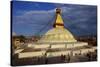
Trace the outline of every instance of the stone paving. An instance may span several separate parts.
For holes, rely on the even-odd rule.
[[[18,65],[16,66],[23,65],[35,65],[46,64],[50,64],[63,63],[67,63],[80,62],[86,62],[93,61],[97,61],[97,57],[96,53],[91,54],[93,55],[82,55],[70,56],[66,56],[68,57],[64,56],[53,57],[45,58],[47,57],[36,58],[38,57],[31,58],[27,58],[21,59],[15,58],[18,56],[14,57],[13,56],[12,65],[14,66]]]

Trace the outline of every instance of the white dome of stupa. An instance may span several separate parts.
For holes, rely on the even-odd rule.
[[[38,41],[40,42],[76,42],[77,41],[74,37],[71,32],[64,28],[63,20],[60,14],[61,14],[61,10],[60,9],[56,9],[56,19],[54,24],[54,28],[48,31],[47,30],[47,34],[46,32],[43,37]]]

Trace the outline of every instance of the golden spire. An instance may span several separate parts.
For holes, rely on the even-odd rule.
[[[61,16],[61,9],[57,8],[56,11],[56,19],[54,25],[54,27],[62,27],[63,28],[64,27],[63,20]]]

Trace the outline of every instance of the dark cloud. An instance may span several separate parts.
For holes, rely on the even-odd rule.
[[[62,12],[62,16],[64,20],[65,24],[65,27],[69,29],[70,29],[71,32],[76,35],[83,35],[96,34],[97,30],[96,29],[97,25],[97,21],[96,17],[97,19],[97,14],[96,7],[92,6],[74,6],[76,7],[72,6],[74,7],[70,6],[72,7],[68,7],[68,10],[67,7],[64,7],[64,11]]]

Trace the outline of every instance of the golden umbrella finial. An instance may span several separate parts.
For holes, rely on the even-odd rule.
[[[58,27],[63,28],[64,27],[63,20],[61,16],[61,10],[62,9],[58,8],[56,10],[56,17],[54,25],[54,27]]]

